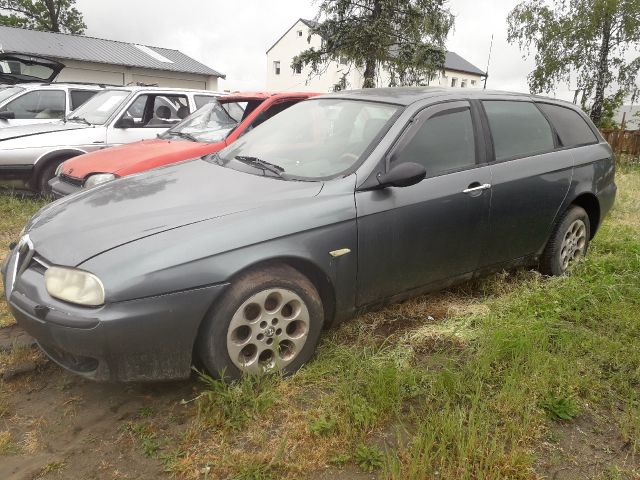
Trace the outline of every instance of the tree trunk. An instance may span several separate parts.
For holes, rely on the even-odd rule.
[[[602,118],[602,113],[605,89],[607,85],[609,73],[608,70],[608,59],[610,48],[612,21],[611,13],[605,12],[602,29],[602,39],[600,49],[596,84],[594,102],[591,111],[590,116],[595,125],[598,127]]]
[[[366,59],[364,75],[363,88],[375,88],[376,86],[375,78],[376,74],[376,61],[375,52]],[[382,8],[381,0],[374,0],[374,4],[373,9],[371,16],[371,23],[375,25],[380,17]]]
[[[56,9],[55,0],[45,0],[45,3],[50,21],[50,31],[55,32],[60,32],[60,28],[58,18],[58,13]]]

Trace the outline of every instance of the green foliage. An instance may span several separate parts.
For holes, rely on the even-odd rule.
[[[246,422],[262,413],[272,405],[276,399],[275,386],[277,379],[274,375],[246,376],[240,380],[228,383],[214,378],[202,372],[197,372],[205,387],[203,391],[194,400],[197,406],[198,418],[213,426],[226,427],[234,430],[241,428]]]
[[[372,473],[383,466],[384,454],[380,449],[374,446],[369,446],[365,444],[360,444],[356,449],[354,453],[353,458],[357,465],[364,471]]]
[[[606,91],[621,91],[623,95],[632,92],[640,67],[640,57],[627,55],[640,45],[640,0],[552,0],[548,2],[541,0],[525,0],[512,10],[508,18],[508,42],[519,44],[527,58],[533,49],[536,66],[529,76],[529,86],[533,93],[550,92],[560,83],[569,83],[573,78],[582,94],[581,102],[583,106],[590,104],[591,118],[599,127],[603,116],[603,106]]]
[[[0,24],[43,31],[60,32],[76,34],[83,34],[86,28],[82,14],[75,6],[76,0],[0,0]]]
[[[302,52],[293,59],[291,66],[295,71],[310,65],[311,75],[322,74],[331,62],[347,63],[342,72],[342,80],[333,88],[337,90],[347,87],[346,78],[353,67],[364,71],[364,88],[375,87],[377,74],[383,69],[390,74],[390,86],[409,85],[425,85],[443,68],[445,59],[445,41],[454,23],[454,18],[443,0],[408,0],[401,2],[394,0],[321,0],[317,17],[318,22],[310,31],[322,37],[322,46],[317,49],[312,47]]]
[[[546,411],[553,420],[563,420],[567,421],[573,419],[578,415],[580,410],[574,399],[570,397],[560,397],[552,396],[540,404],[545,411]]]
[[[335,429],[336,425],[335,420],[329,419],[323,416],[322,416],[314,420],[309,423],[309,430],[312,434],[323,436],[327,436],[333,433]]]

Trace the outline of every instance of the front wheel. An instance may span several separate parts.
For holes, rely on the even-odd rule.
[[[243,374],[260,374],[264,372],[277,371],[293,373],[310,360],[314,353],[321,333],[324,315],[321,299],[316,289],[309,279],[293,268],[285,265],[276,265],[244,274],[234,280],[229,289],[204,320],[198,340],[197,349],[200,358],[207,370],[213,375],[227,379],[237,379]]]
[[[580,260],[585,256],[588,248],[590,236],[590,224],[588,215],[582,207],[572,205],[561,217],[557,223],[540,260],[540,271],[544,274],[558,276],[566,273]]]

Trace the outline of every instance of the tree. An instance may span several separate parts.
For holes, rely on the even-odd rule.
[[[443,70],[446,52],[444,44],[455,19],[446,6],[446,0],[321,0],[315,26],[311,28],[310,35],[317,34],[323,39],[320,49],[309,48],[294,58],[291,67],[297,72],[309,64],[313,76],[323,74],[331,62],[346,63],[348,71],[354,67],[364,71],[364,88],[375,87],[375,79],[381,68],[390,74],[390,86],[426,84],[438,71]],[[346,73],[345,73],[336,89],[346,87]]]
[[[592,119],[598,126],[602,120],[606,91],[615,90],[610,98],[628,93],[633,89],[640,67],[640,57],[629,58],[630,54],[640,43],[640,0],[549,0],[526,0],[515,7],[508,16],[508,39],[512,44],[517,41],[526,59],[534,48],[536,66],[529,76],[529,85],[532,93],[551,92],[559,82],[570,82],[573,75],[581,92],[581,104],[586,108],[591,103],[589,110]]]
[[[75,0],[0,0],[0,24],[44,31],[61,32],[76,34],[82,34],[86,28],[81,12],[75,6]]]

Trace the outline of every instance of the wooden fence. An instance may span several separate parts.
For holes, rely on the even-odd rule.
[[[614,153],[618,155],[623,154],[628,154],[634,156],[640,156],[640,130],[601,129],[601,133],[613,149]]]

